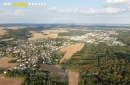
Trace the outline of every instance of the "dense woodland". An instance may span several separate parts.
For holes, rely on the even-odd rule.
[[[81,85],[129,85],[130,83],[130,47],[128,46],[120,47],[122,46],[108,46],[108,45],[104,43],[100,43],[99,45],[87,44],[85,44],[84,48],[80,51],[74,54],[69,62],[70,63],[62,63],[62,66],[66,69],[70,69],[75,71],[79,71],[82,77],[82,81],[78,84]]]
[[[129,45],[130,47],[130,31],[126,30],[127,31],[117,30],[117,33],[119,33],[119,35],[112,35],[110,36],[115,37],[120,41],[122,41],[125,45]]]
[[[130,45],[130,31],[126,31],[124,32],[120,32],[122,33],[117,36],[118,40],[119,40],[126,44],[126,45]]]

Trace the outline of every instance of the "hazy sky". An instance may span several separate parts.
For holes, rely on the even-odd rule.
[[[123,24],[130,24],[130,0],[4,0],[2,1],[0,0],[0,23],[104,23]],[[4,6],[3,3],[8,3],[17,2],[15,1],[19,2],[38,3],[45,3],[48,5],[46,6],[27,6],[26,8],[24,7],[15,7],[15,8],[12,6]]]

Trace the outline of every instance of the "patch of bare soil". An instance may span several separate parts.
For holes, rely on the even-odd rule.
[[[45,70],[50,72],[50,76],[52,77],[55,77],[59,76],[60,78],[61,79],[66,80],[66,79],[67,74],[66,73],[63,69],[58,66],[50,65],[45,64],[41,64],[40,66],[42,70]]]
[[[24,81],[24,79],[20,78],[16,78],[8,77],[4,77],[4,75],[2,74],[0,74],[0,85],[22,85],[22,84]]]
[[[3,57],[1,58],[0,59],[0,68],[11,68],[16,66],[18,64],[16,63],[8,63],[8,61],[15,59],[13,58]]]
[[[56,30],[53,29],[51,30],[46,30],[39,32],[34,31],[30,31],[31,34],[32,32],[32,37],[28,39],[31,40],[39,39],[50,38],[57,38],[58,37],[58,33],[61,32],[69,32],[67,30],[63,29],[54,29]],[[56,34],[54,33],[53,35],[53,32],[59,32]]]
[[[63,48],[59,50],[65,52],[66,52],[66,53],[62,59],[60,60],[60,64],[62,62],[66,62],[70,59],[72,55],[78,51],[80,51],[83,47],[84,46],[80,45],[74,44],[76,45],[71,45]]]

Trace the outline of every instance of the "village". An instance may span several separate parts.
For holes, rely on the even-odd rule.
[[[117,40],[117,38],[113,37],[110,36],[113,35],[117,35],[119,34],[114,31],[115,30],[109,31],[95,30],[92,31],[94,32],[90,32],[85,34],[81,36],[74,36],[70,37],[70,40],[83,41],[88,43],[92,43],[97,44],[100,42],[104,42],[108,44],[109,45],[117,45],[124,46],[123,42]],[[86,31],[90,31],[92,30],[88,30]]]
[[[70,44],[66,44],[64,39],[58,39],[60,40],[52,39],[39,39],[37,40],[29,40],[27,41],[23,40],[19,40],[15,41],[16,45],[17,46],[10,46],[4,47],[0,49],[0,54],[1,58],[3,56],[7,56],[11,57],[10,56],[15,58],[17,59],[9,61],[9,63],[18,63],[18,65],[14,67],[9,67],[8,70],[16,69],[20,69],[23,70],[27,68],[35,69],[36,68],[39,66],[39,63],[37,62],[41,62],[40,64],[53,64],[57,61],[59,61],[58,57],[57,57],[56,53],[53,52],[56,51],[64,47],[69,45]],[[43,58],[41,59],[39,61],[39,58]],[[6,70],[4,73],[6,73],[7,69]],[[58,44],[62,44],[60,45]],[[63,47],[62,45],[63,44]],[[63,55],[62,56],[63,58]]]

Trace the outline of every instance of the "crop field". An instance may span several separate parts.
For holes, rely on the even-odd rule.
[[[17,65],[16,63],[8,63],[8,61],[15,59],[13,58],[3,57],[1,58],[0,59],[0,68],[9,68],[13,67]]]
[[[70,59],[72,55],[78,51],[80,51],[83,47],[83,46],[75,44],[73,45],[71,45],[64,48],[60,49],[60,51],[66,52],[66,53],[62,59],[61,58],[60,62],[66,62]]]
[[[25,79],[20,78],[16,78],[8,77],[4,77],[4,75],[2,74],[0,74],[0,85],[24,85],[22,84],[24,80]]]
[[[39,32],[34,31],[30,31],[30,32],[32,35],[32,37],[28,39],[31,40],[39,39],[50,38],[57,38],[58,37],[58,33],[65,32],[69,32],[67,30],[63,29],[55,29],[57,30],[51,29],[53,30],[46,30]]]

